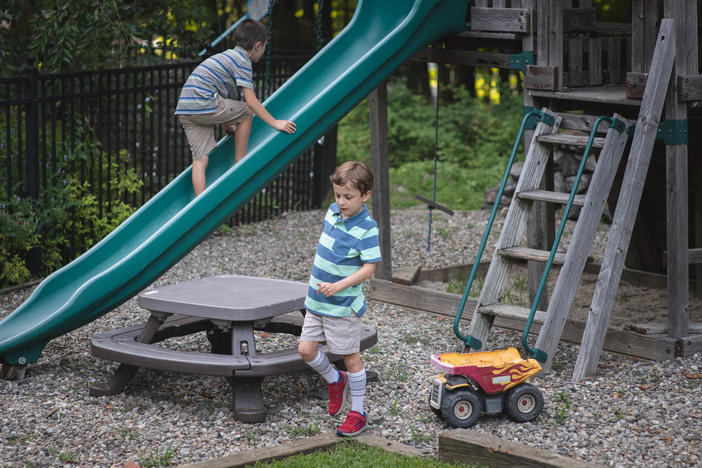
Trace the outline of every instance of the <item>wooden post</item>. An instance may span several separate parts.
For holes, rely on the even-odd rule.
[[[527,247],[543,250],[550,250],[555,237],[555,212],[553,204],[534,201],[527,223]],[[554,65],[550,62],[549,49],[549,30],[548,26],[549,16],[549,0],[538,0],[539,12],[537,16],[537,28],[532,28],[530,35],[531,39],[528,43],[533,47],[535,41],[538,47],[536,57],[537,65],[542,66]],[[529,299],[530,305],[536,296],[541,277],[545,268],[545,263],[536,261],[528,261],[527,274],[529,293]],[[549,158],[540,187],[546,190],[553,190],[553,169],[552,158]],[[525,155],[528,151],[533,135],[533,131],[526,131],[524,137]],[[538,309],[545,310],[549,299],[546,291],[542,296]],[[525,105],[534,107],[534,100],[526,90],[524,94]],[[532,0],[529,6],[534,7],[534,1]],[[523,48],[526,43],[523,39]]]
[[[376,269],[375,276],[382,279],[390,280],[392,276],[391,243],[389,172],[387,106],[387,91],[386,82],[384,81],[369,94],[369,111],[371,158],[371,168],[374,174],[374,184],[372,200],[372,213],[379,226],[379,238],[381,252],[383,259]]]
[[[689,315],[688,304],[689,299],[688,264],[688,187],[687,144],[667,144],[666,149],[667,255],[668,313],[668,337],[678,339],[688,336]],[[687,103],[678,101],[677,75],[697,74],[697,38],[696,5],[693,0],[665,0],[665,16],[674,20],[676,25],[675,34],[677,49],[672,77],[670,81],[666,106],[666,120],[687,120]]]
[[[549,50],[549,65],[557,68],[557,89],[561,90],[564,89],[563,79],[564,59],[563,40],[564,42],[563,23],[563,4],[561,0],[550,0],[549,5],[549,21],[548,26],[549,42],[548,46]]]
[[[609,322],[633,228],[640,202],[659,123],[672,70],[676,47],[674,31],[674,20],[664,19],[661,24],[657,42],[644,94],[633,140],[614,218],[606,246],[601,268],[572,378],[574,382],[595,374]]]

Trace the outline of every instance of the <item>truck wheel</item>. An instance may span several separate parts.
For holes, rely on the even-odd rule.
[[[508,391],[505,401],[506,412],[512,419],[518,422],[527,422],[533,420],[540,414],[543,409],[544,403],[543,395],[539,389],[531,384],[524,383],[516,386]]]
[[[454,427],[465,428],[473,426],[482,413],[482,400],[476,393],[470,390],[456,390],[445,395],[441,404],[441,414],[444,420]]]

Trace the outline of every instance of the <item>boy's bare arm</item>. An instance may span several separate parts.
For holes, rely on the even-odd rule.
[[[296,125],[294,122],[286,120],[277,120],[266,110],[257,97],[252,89],[248,88],[243,88],[242,87],[245,101],[249,108],[260,118],[267,124],[279,131],[283,131],[290,134],[294,133],[296,129]]]
[[[318,283],[318,293],[323,294],[326,298],[344,289],[357,285],[370,278],[374,274],[376,263],[364,263],[362,267],[356,272],[341,280],[334,283]]]

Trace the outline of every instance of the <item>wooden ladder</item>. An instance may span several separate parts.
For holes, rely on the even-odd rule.
[[[470,343],[485,343],[496,316],[522,321],[527,320],[527,329],[531,322],[529,318],[532,309],[501,302],[513,263],[518,260],[533,260],[548,262],[551,252],[521,246],[529,214],[535,201],[565,205],[569,198],[569,194],[548,191],[539,189],[548,162],[553,149],[558,146],[585,148],[588,142],[588,136],[558,133],[559,129],[589,130],[596,124],[598,132],[606,131],[605,137],[594,137],[592,147],[601,149],[586,196],[574,196],[572,205],[582,206],[567,254],[556,253],[551,263],[562,265],[547,311],[535,311],[532,321],[542,324],[536,347],[535,357],[548,367],[560,337],[581,276],[593,242],[608,195],[628,137],[625,128],[631,124],[616,114],[606,120],[599,120],[591,116],[560,114],[554,114],[544,109],[555,118],[553,124],[538,123],[499,238],[469,328]],[[528,351],[534,351],[526,346],[526,329],[522,340]]]

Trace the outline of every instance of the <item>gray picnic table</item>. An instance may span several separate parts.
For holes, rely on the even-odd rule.
[[[221,275],[153,288],[142,293],[137,297],[139,306],[151,312],[145,324],[127,327],[95,335],[91,339],[91,351],[94,356],[122,363],[106,383],[93,385],[90,390],[91,396],[105,396],[121,393],[138,368],[142,367],[159,370],[228,377],[233,390],[233,412],[236,419],[246,422],[260,422],[265,420],[265,410],[261,390],[261,383],[264,377],[310,369],[297,352],[297,347],[259,353],[256,349],[254,330],[299,336],[304,318],[304,302],[308,287],[308,283],[234,275]],[[157,344],[167,339],[205,331],[211,346],[210,352],[183,351],[170,349]],[[361,351],[377,343],[376,329],[364,324],[361,339]],[[332,362],[340,361],[343,357],[331,354],[323,344],[320,349],[327,354]]]

